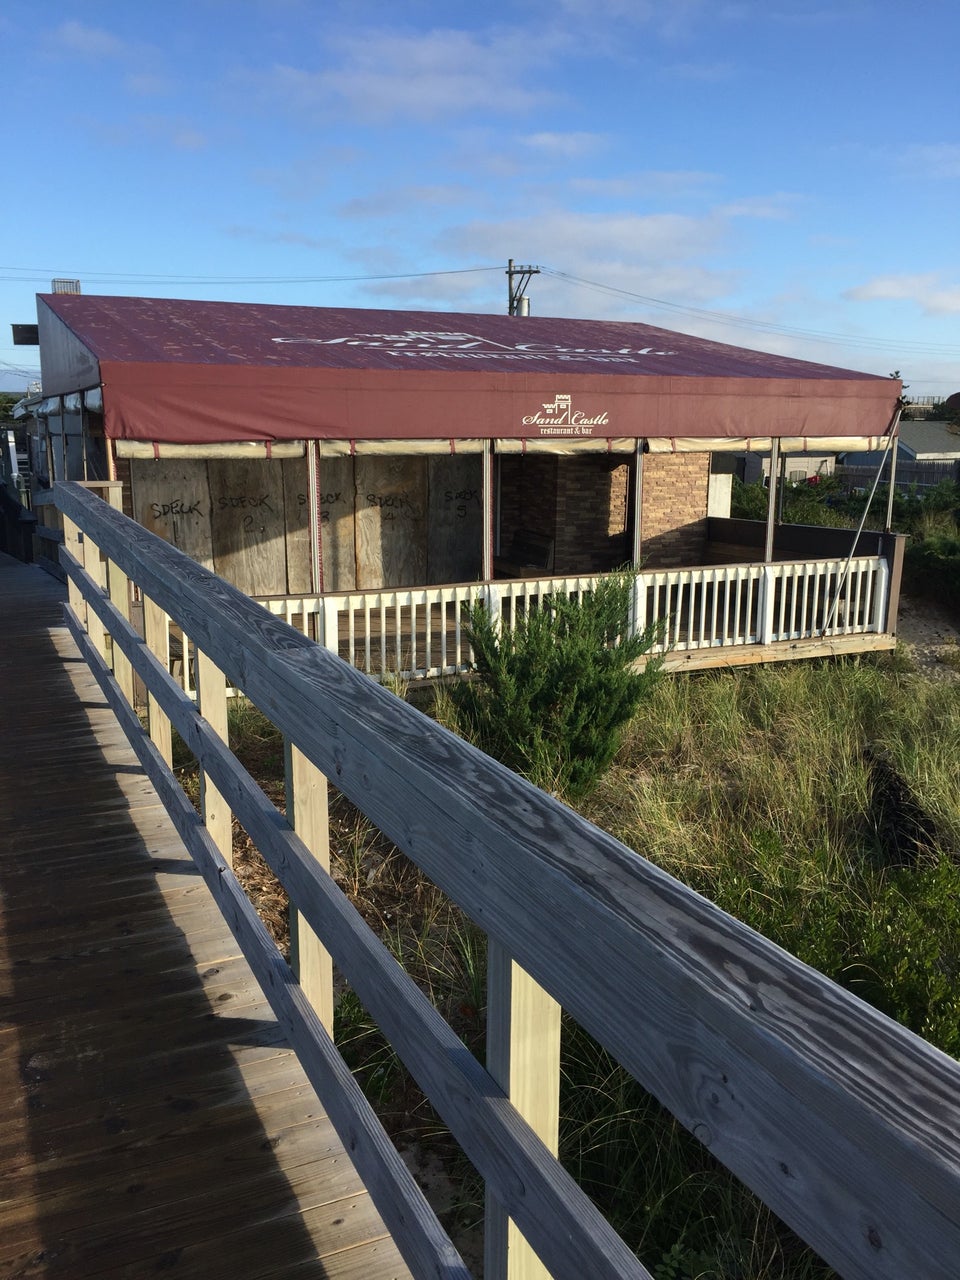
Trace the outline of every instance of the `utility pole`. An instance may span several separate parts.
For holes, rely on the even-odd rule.
[[[508,315],[529,315],[529,300],[525,292],[533,275],[540,273],[540,268],[536,266],[519,266],[515,267],[513,259],[509,259],[506,273],[508,277]],[[519,282],[515,287],[514,282],[514,277],[519,277]]]

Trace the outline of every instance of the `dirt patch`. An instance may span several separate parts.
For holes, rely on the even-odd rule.
[[[925,676],[946,681],[960,681],[960,621],[955,614],[931,601],[901,596],[897,635],[906,656],[914,668]]]

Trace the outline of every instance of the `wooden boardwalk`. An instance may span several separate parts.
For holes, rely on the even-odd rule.
[[[51,1276],[68,1280],[169,1275],[182,1278],[380,1280],[409,1274],[293,1054],[283,1045],[267,1003],[60,620],[64,589],[39,570],[0,554],[0,1280]]]

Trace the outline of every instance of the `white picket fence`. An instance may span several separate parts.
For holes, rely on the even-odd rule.
[[[889,571],[884,557],[858,557],[849,562],[839,559],[642,571],[635,579],[632,624],[639,630],[656,621],[664,628],[657,650],[675,652],[883,632],[886,617]],[[575,596],[592,591],[604,575],[581,575],[290,597],[259,600],[265,608],[375,678],[393,672],[406,678],[434,677],[469,670],[473,657],[466,632],[469,606],[480,598],[512,629],[519,618],[551,594]]]

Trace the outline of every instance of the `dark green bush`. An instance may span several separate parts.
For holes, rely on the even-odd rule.
[[[481,601],[471,608],[468,633],[473,647],[478,679],[458,683],[452,693],[459,731],[488,753],[542,787],[576,798],[586,794],[617,752],[622,731],[658,678],[660,662],[651,658],[639,672],[633,664],[649,652],[658,635],[655,626],[638,635],[630,634],[629,623],[634,576],[626,572],[601,580],[594,591],[576,599],[550,594],[518,620],[513,632],[502,628]]]
[[[937,536],[909,543],[905,555],[904,588],[911,594],[933,599],[960,611],[960,539],[946,536]]]

